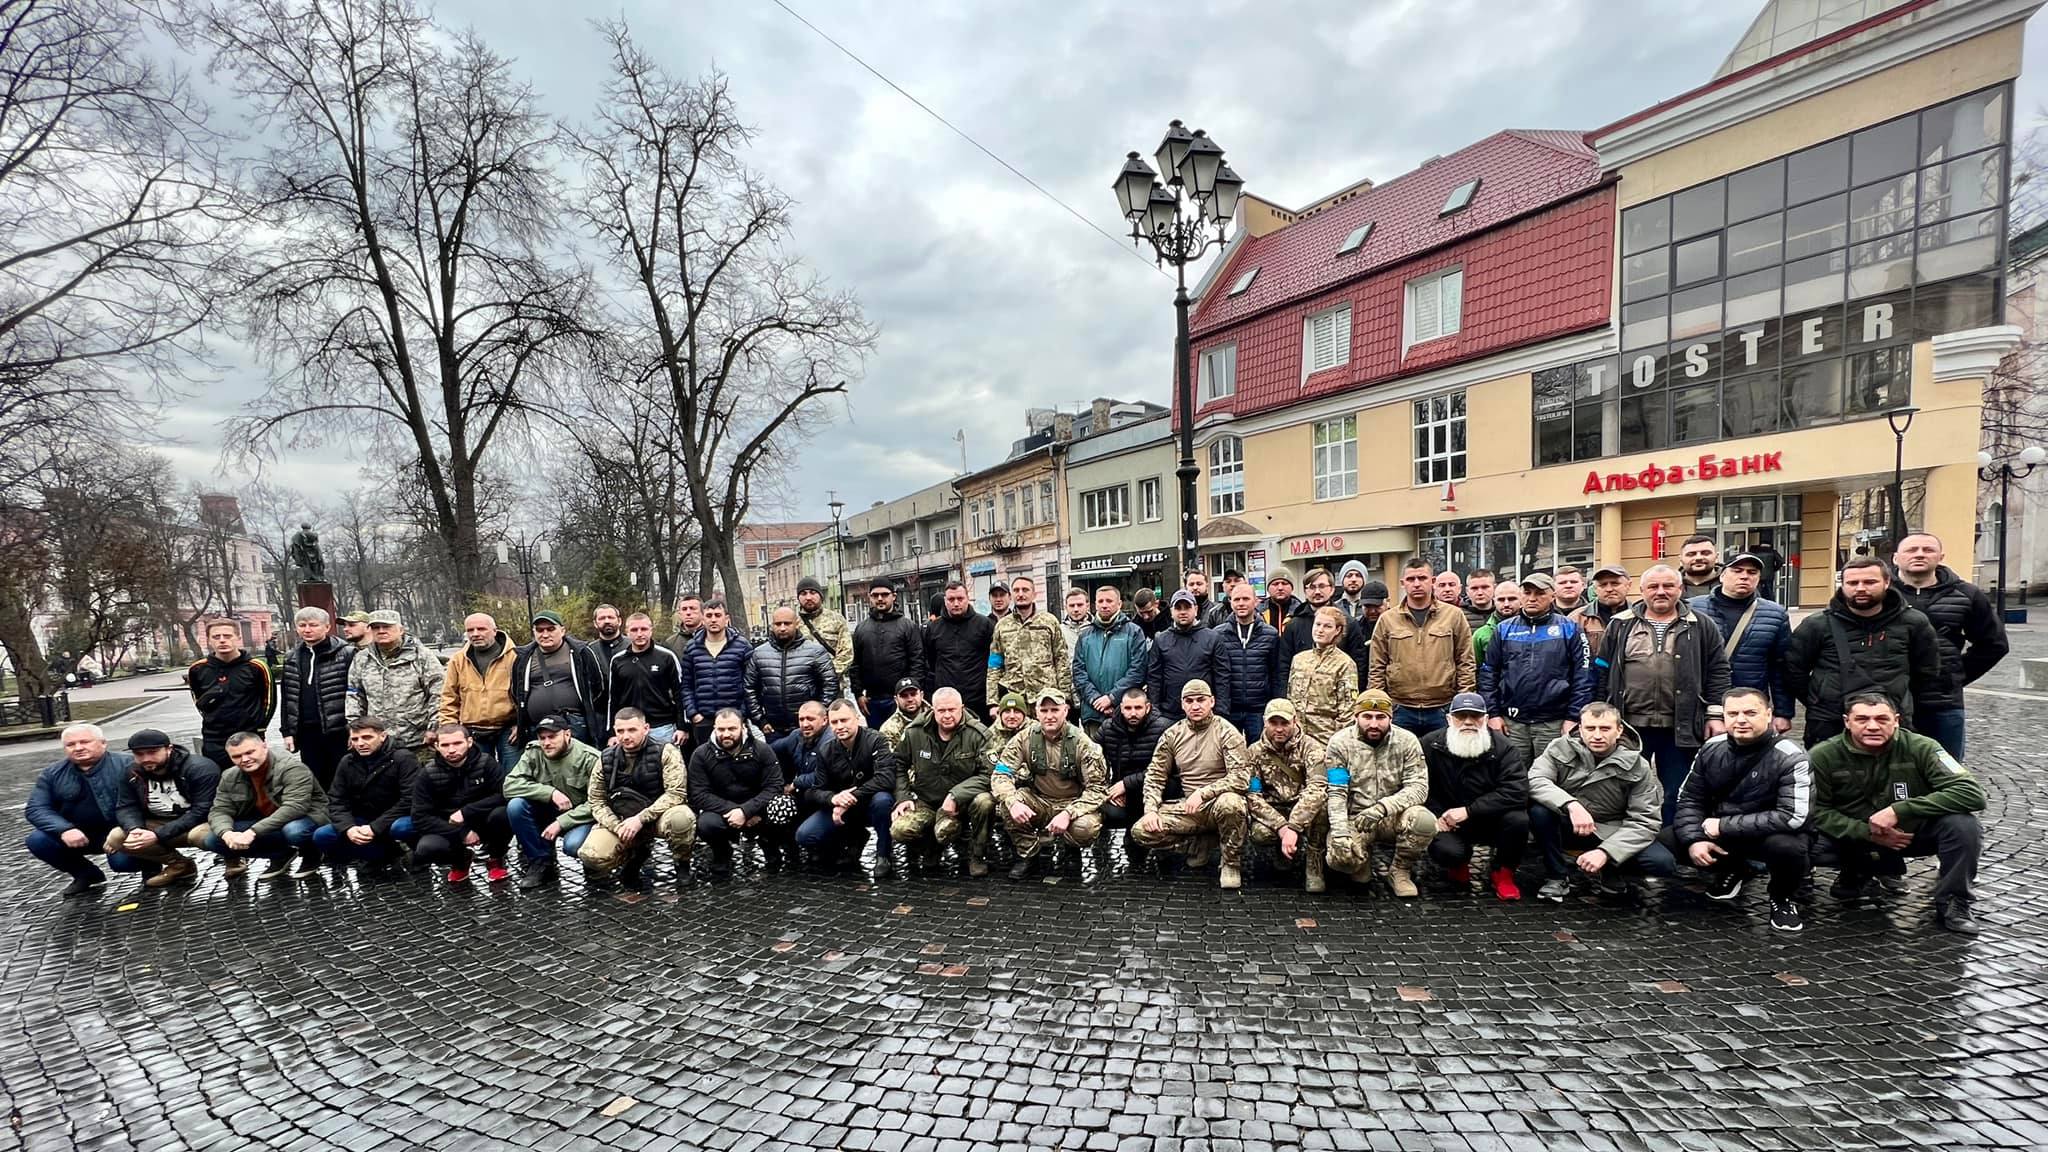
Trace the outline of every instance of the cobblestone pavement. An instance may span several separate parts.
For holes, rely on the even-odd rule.
[[[1881,906],[1847,911],[1812,893],[1803,935],[1771,933],[1757,884],[1734,909],[1673,885],[1635,909],[1432,894],[1412,903],[1351,887],[1313,898],[1274,878],[1227,896],[1197,878],[1089,874],[1044,884],[912,878],[870,887],[845,879],[749,875],[723,886],[661,882],[647,898],[587,892],[569,867],[559,892],[321,879],[286,888],[222,880],[211,863],[197,889],[158,895],[117,876],[97,903],[55,900],[59,879],[21,853],[24,757],[0,761],[0,1045],[1,1149],[717,1148],[1001,1149],[1035,1146],[1159,1152],[1280,1148],[1637,1150],[2048,1147],[2048,1040],[2041,888],[2048,823],[2047,701],[1973,696],[1972,756],[1992,795],[1980,906],[1988,930],[1967,942],[1929,928],[1930,861]]]

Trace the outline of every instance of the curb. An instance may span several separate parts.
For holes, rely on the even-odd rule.
[[[0,736],[0,746],[41,741],[58,737],[63,730],[64,725],[59,725]],[[91,722],[102,726],[153,706],[161,701],[155,700],[144,700],[127,708]]]

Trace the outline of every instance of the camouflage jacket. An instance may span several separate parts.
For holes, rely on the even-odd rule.
[[[361,649],[349,664],[345,716],[352,721],[365,715],[380,717],[389,725],[389,737],[398,747],[415,748],[424,743],[427,728],[436,720],[445,679],[445,668],[439,656],[408,634],[388,656],[373,643]]]
[[[929,703],[915,715],[909,715],[898,709],[881,726],[878,733],[886,745],[893,750],[898,749],[905,733],[912,724],[931,714]]]
[[[1359,689],[1357,668],[1354,660],[1337,645],[1297,652],[1291,666],[1286,695],[1296,706],[1302,732],[1320,742],[1328,740],[1351,721],[1351,707]]]
[[[614,745],[603,752],[592,769],[586,793],[589,813],[596,826],[615,832],[624,819],[612,807],[608,796],[609,786],[615,782],[622,785],[637,766],[638,756],[630,761],[623,745]],[[687,806],[687,762],[674,744],[662,744],[659,751],[659,760],[662,791],[650,797],[648,805],[637,813],[645,824],[652,825],[671,807]]]
[[[1033,722],[1028,721],[1017,729],[1005,729],[998,724],[985,727],[987,742],[984,754],[985,763],[992,768],[1012,739],[1033,726]],[[992,786],[991,773],[985,771],[960,783],[949,794],[962,809],[976,797],[991,794]]]
[[[1078,817],[1097,813],[1107,796],[1109,773],[1100,749],[1078,726],[1066,725],[1057,744],[1050,743],[1036,724],[1011,739],[998,756],[992,772],[992,792],[998,805],[1008,805],[1017,799],[1020,792],[1028,791],[1043,799],[1065,803],[1068,815]]]
[[[1287,824],[1304,833],[1325,810],[1327,797],[1326,768],[1327,754],[1321,741],[1299,734],[1285,750],[1275,748],[1264,738],[1248,747],[1243,760],[1248,777],[1247,804],[1251,821],[1275,831]]]
[[[991,646],[985,698],[993,703],[1009,692],[1021,693],[1027,701],[1035,701],[1039,693],[1050,688],[1065,697],[1072,692],[1068,647],[1065,632],[1056,619],[1042,610],[1033,613],[1028,622],[1012,612],[996,623]]]
[[[1398,727],[1393,728],[1377,748],[1364,740],[1355,723],[1342,730],[1326,745],[1325,755],[1331,835],[1336,839],[1369,830],[1387,818],[1425,802],[1428,790],[1428,768],[1418,738]]]
[[[802,629],[831,653],[832,664],[842,684],[848,684],[848,673],[854,658],[851,627],[843,615],[830,607],[821,606],[816,614],[808,617],[799,612],[799,624]]]
[[[1185,719],[1172,724],[1161,737],[1145,773],[1144,802],[1146,813],[1160,810],[1166,785],[1170,777],[1178,775],[1186,798],[1199,798],[1203,807],[1219,796],[1234,792],[1243,795],[1250,780],[1244,764],[1246,741],[1235,725],[1213,715],[1198,727]]]

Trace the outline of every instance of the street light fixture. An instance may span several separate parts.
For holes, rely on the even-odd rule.
[[[1190,302],[1185,281],[1185,268],[1213,248],[1227,244],[1227,225],[1232,221],[1244,181],[1226,164],[1223,148],[1200,130],[1189,132],[1179,120],[1173,120],[1155,152],[1156,171],[1133,150],[1112,184],[1121,211],[1130,223],[1132,240],[1150,244],[1158,264],[1172,263],[1176,276],[1176,329],[1175,394],[1179,414],[1180,458],[1177,470],[1181,508],[1180,560],[1183,571],[1194,565],[1199,534],[1195,482],[1198,473],[1193,450],[1194,403],[1188,329]]]
[[[512,539],[501,538],[497,543],[495,552],[500,563],[514,564],[522,579],[528,620],[530,622],[535,612],[533,577],[552,561],[551,544],[544,533],[522,534]]]
[[[842,529],[842,515],[845,505],[834,493],[828,491],[829,507],[834,526],[835,562],[835,583],[841,601],[840,608],[843,614],[846,608],[843,575],[843,557],[844,549]]]
[[[2007,524],[2009,512],[2009,490],[2012,479],[2024,479],[2048,458],[2048,449],[2033,444],[2020,451],[2013,459],[2001,460],[1984,450],[1978,453],[1978,476],[1985,481],[1997,480],[2000,486],[1997,547],[1998,583],[1995,598],[1996,613],[2001,623],[2005,621],[2007,573]]]
[[[1907,532],[1903,501],[1903,451],[1905,436],[1919,410],[1915,405],[1890,410],[1887,414],[1887,421],[1895,435],[1895,469],[1890,491],[1891,511],[1891,533],[1892,545],[1895,551]]]

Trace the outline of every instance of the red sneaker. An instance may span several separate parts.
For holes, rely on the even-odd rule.
[[[1521,899],[1522,893],[1511,870],[1504,868],[1496,868],[1490,874],[1490,882],[1498,898],[1505,901],[1513,901]]]
[[[1445,878],[1449,884],[1462,888],[1469,887],[1471,880],[1471,870],[1469,865],[1462,865],[1444,870]]]
[[[450,868],[446,875],[446,882],[451,885],[458,885],[466,883],[469,877],[469,869],[466,867]]]
[[[487,860],[486,874],[488,882],[493,884],[503,882],[509,878],[509,870],[504,860],[495,858]]]

